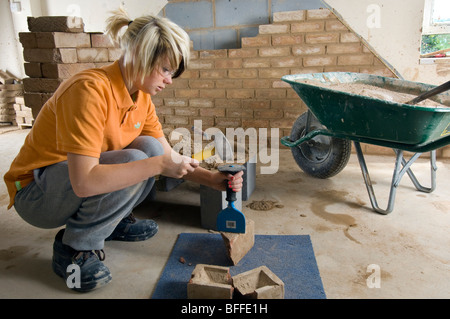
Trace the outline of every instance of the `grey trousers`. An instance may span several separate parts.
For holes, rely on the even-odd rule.
[[[66,229],[63,238],[63,243],[70,246],[76,250],[92,250],[103,249],[105,240],[113,231],[121,219],[129,215],[133,209],[147,197],[154,185],[155,179],[151,178],[145,181],[117,191],[84,198],[80,198],[73,192],[69,177],[67,161],[34,170],[34,181],[18,192],[15,198],[15,208],[18,214],[29,224],[42,228],[56,228],[65,225]],[[164,154],[162,146],[155,138],[148,136],[140,136],[123,150],[103,152],[98,160],[102,164],[115,164],[135,161]]]

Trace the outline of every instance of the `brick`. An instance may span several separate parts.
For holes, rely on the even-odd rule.
[[[242,66],[242,59],[228,59],[224,60],[216,60],[215,63],[215,67],[218,68],[241,68]]]
[[[254,78],[256,79],[244,79],[242,87],[244,88],[248,88],[252,89],[255,88],[270,88],[270,80],[268,79],[260,79]]]
[[[271,34],[288,33],[289,31],[289,25],[281,24],[270,24],[268,25],[260,25],[259,28],[259,34]]]
[[[280,35],[278,36],[272,36],[272,45],[276,46],[277,45],[288,45],[299,44],[303,43],[303,35]]]
[[[301,33],[310,32],[314,32],[323,31],[324,29],[324,25],[325,25],[323,21],[311,21],[313,22],[307,21],[309,22],[293,23],[291,26],[291,31],[292,33],[296,33],[303,32]]]
[[[265,118],[269,119],[274,118],[282,118],[283,116],[283,111],[278,109],[270,109],[268,110],[255,110],[254,113],[256,118]]]
[[[208,99],[203,99],[200,98],[196,99],[190,99],[189,104],[192,107],[199,107],[203,108],[208,107],[213,107],[214,105],[212,100]]]
[[[176,108],[175,111],[175,115],[180,116],[184,116],[188,117],[193,116],[197,117],[199,112],[198,111],[197,109],[185,108]]]
[[[212,265],[197,264],[187,285],[187,295],[188,299],[232,299],[234,290],[232,283],[232,279],[228,267],[224,267]]]
[[[220,128],[228,128],[239,127],[241,126],[241,122],[239,119],[221,118],[215,118],[215,126],[217,126]]]
[[[257,70],[253,69],[230,69],[228,73],[229,78],[256,78],[258,74],[257,75]]]
[[[227,98],[234,99],[238,98],[240,99],[244,99],[253,98],[254,96],[254,90],[252,89],[228,89],[227,92]]]
[[[353,33],[350,32],[340,33],[340,42],[343,43],[360,42],[360,40],[358,36]]]
[[[265,58],[254,58],[250,59],[244,59],[242,66],[245,68],[263,68],[270,67],[270,61]]]
[[[268,47],[266,48],[260,48],[259,51],[259,55],[262,57],[283,56],[291,55],[290,54],[290,47]]]
[[[265,266],[260,266],[260,267],[244,272],[232,277],[233,285],[237,293],[246,298],[255,299],[284,299],[284,282],[274,274],[270,269]]]
[[[237,265],[242,258],[249,252],[254,245],[254,230],[255,228],[253,220],[246,218],[246,229],[244,234],[236,233],[224,232],[220,232],[225,245],[227,252],[228,258],[232,261],[233,265]]]
[[[106,34],[100,33],[92,33],[90,34],[91,42],[91,47],[96,48],[108,48],[115,47],[114,43],[111,40]]]
[[[256,128],[264,128],[271,127],[269,126],[269,122],[268,120],[254,119],[244,119],[243,118],[242,123],[243,128],[247,128],[251,127]]]
[[[189,68],[192,69],[212,69],[214,66],[214,62],[212,61],[207,61],[195,60],[193,61],[189,61]]]
[[[199,52],[199,58],[202,59],[210,59],[223,58],[227,58],[227,50],[223,49],[221,50],[204,50]]]
[[[326,19],[335,18],[335,16],[330,10],[326,9],[316,9],[314,10],[307,10],[307,20],[320,19]]]
[[[36,78],[25,78],[23,79],[24,91],[27,92],[50,93],[52,93],[56,91],[56,90],[62,82],[62,80],[60,79],[56,79]]]
[[[348,30],[347,26],[344,25],[341,21],[337,20],[329,20],[331,21],[326,21],[325,28],[326,31],[341,31]]]
[[[243,48],[239,49],[229,49],[228,52],[228,57],[231,58],[241,58],[252,57],[256,57],[258,53],[257,49],[252,48],[248,48],[242,49]]]
[[[52,49],[45,49],[33,48],[29,49],[25,48],[24,51],[24,60],[27,62],[53,63],[76,63],[78,62],[76,49],[72,48]]]
[[[201,90],[200,91],[200,97],[203,98],[209,98],[213,99],[218,98],[224,98],[226,94],[225,90],[223,89],[203,89]]]
[[[300,10],[296,11],[276,12],[273,15],[273,21],[276,22],[295,21],[305,20],[306,16],[306,11],[304,10]]]
[[[50,63],[43,63],[41,67],[42,71],[42,76],[45,78],[61,79],[65,79],[69,78],[79,72],[88,69],[95,68],[95,63],[72,63],[68,64]]]
[[[310,55],[315,54],[313,55],[321,54],[325,54],[325,46],[323,45],[302,45],[298,46],[294,46],[292,47],[292,51],[293,55]]]
[[[265,78],[276,78],[278,79],[287,74],[289,74],[289,69],[283,68],[271,68],[267,69],[263,69],[259,70],[259,77],[264,79]]]
[[[28,29],[32,32],[84,32],[84,23],[80,17],[62,16],[51,16],[53,17],[45,16],[40,17],[27,17]]]
[[[241,88],[242,86],[242,81],[237,80],[233,79],[222,79],[214,81],[217,88]]]
[[[271,37],[269,36],[259,36],[259,35],[255,37],[245,37],[241,39],[241,43],[243,48],[248,47],[254,47],[265,46],[270,45],[271,41]]]
[[[216,79],[221,79],[226,77],[227,75],[227,70],[204,70],[200,71],[200,78],[205,79],[205,78]]]
[[[24,63],[24,66],[25,74],[30,77],[34,78],[38,78],[42,77],[41,67],[41,63],[33,62],[29,63]]]
[[[109,53],[107,48],[78,48],[77,51],[78,62],[108,62],[109,60]]]
[[[91,43],[89,34],[83,33],[77,33],[55,32],[37,32],[36,34],[37,48],[73,48],[90,47]]]
[[[271,68],[272,67],[283,67],[283,68],[295,66],[300,66],[301,64],[301,58],[289,56],[287,57],[282,57],[270,59]]]
[[[165,118],[165,123],[169,124],[180,125],[184,125],[189,124],[188,119],[188,118],[181,116],[176,116],[166,115]]]
[[[200,116],[213,117],[225,117],[225,109],[211,108],[204,108],[206,109],[201,109],[199,110]]]
[[[274,89],[266,90],[268,89],[261,90],[263,89],[257,89],[256,92],[256,98],[267,99],[278,99],[285,98],[286,96],[286,90],[284,89]]]
[[[248,118],[253,118],[253,110],[243,109],[227,109],[226,112],[226,117],[231,117]]]
[[[306,34],[305,37],[305,42],[309,44],[326,43],[338,43],[339,41],[339,33],[319,33],[317,34]]]
[[[190,88],[201,89],[205,89],[214,88],[215,84],[213,80],[192,80],[190,81],[189,82],[189,86]]]
[[[338,57],[338,65],[369,65],[373,63],[373,55],[367,54],[363,54],[359,55],[343,55]]]
[[[19,32],[19,40],[24,48],[37,48],[37,46],[36,33],[32,32]]]
[[[187,107],[188,105],[188,101],[187,99],[171,98],[167,98],[165,99],[164,100],[164,105],[171,107]]]
[[[327,54],[343,54],[356,53],[360,53],[361,51],[361,44],[359,43],[353,43],[345,44],[341,43],[343,44],[329,44],[326,49]]]

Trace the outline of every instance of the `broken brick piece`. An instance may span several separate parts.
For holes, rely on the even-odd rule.
[[[243,297],[253,299],[284,299],[284,282],[276,276],[270,269],[265,266],[261,266],[259,267],[232,277],[233,285],[237,292],[241,294]]]
[[[246,232],[242,234],[241,233],[221,232],[222,237],[226,247],[228,256],[235,266],[246,254],[247,254],[254,245],[254,221],[246,218]]]
[[[215,266],[213,265],[197,264],[191,275],[191,279],[188,283],[187,290],[188,299],[232,299],[234,289],[232,285],[232,279],[228,267]]]

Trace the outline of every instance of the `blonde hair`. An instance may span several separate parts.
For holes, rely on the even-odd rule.
[[[123,52],[123,61],[126,72],[127,83],[130,88],[139,75],[141,82],[157,67],[161,66],[162,60],[167,57],[169,60],[171,69],[176,70],[172,78],[176,78],[182,74],[187,66],[190,52],[190,42],[188,34],[179,26],[168,19],[149,15],[144,16],[131,20],[125,10],[121,9],[113,11],[113,15],[106,20],[106,32],[115,44],[119,44]],[[126,31],[121,34],[121,29],[127,25]]]

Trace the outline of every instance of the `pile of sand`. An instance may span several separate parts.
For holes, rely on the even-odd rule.
[[[360,83],[323,83],[318,81],[310,80],[300,80],[296,82],[309,84],[330,89],[348,93],[353,94],[369,97],[391,102],[400,103],[405,103],[411,100],[416,97],[415,95],[393,91],[388,89],[372,85]],[[447,107],[447,106],[431,100],[427,99],[415,105],[421,106],[438,108],[436,107]]]

